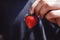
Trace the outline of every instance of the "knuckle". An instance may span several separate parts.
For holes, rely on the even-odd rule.
[[[50,20],[50,17],[46,15],[45,18],[48,20]]]
[[[44,17],[48,20],[52,19],[52,17],[51,13],[49,13]]]
[[[46,5],[44,5],[46,9],[49,9],[50,7],[51,6],[47,3],[44,4]]]
[[[40,10],[37,6],[35,9],[35,13],[39,13],[39,9]]]

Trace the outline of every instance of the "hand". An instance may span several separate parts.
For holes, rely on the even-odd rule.
[[[39,14],[42,19],[46,13],[51,10],[60,10],[60,0],[36,0],[33,4],[30,10],[30,13],[33,14],[35,12],[36,15],[39,16]],[[59,20],[60,18],[59,19],[60,16],[59,14],[59,17],[55,17],[57,16],[53,14],[58,14],[54,12],[56,11],[51,11],[51,13],[50,11],[46,17],[47,20],[53,22],[53,23],[57,22],[53,20],[58,18]],[[52,14],[52,12],[53,12],[53,13]],[[48,17],[48,15],[49,15],[49,16]]]
[[[45,17],[47,20],[53,23],[56,23],[59,27],[60,25],[60,10],[52,10],[54,11],[50,11]]]

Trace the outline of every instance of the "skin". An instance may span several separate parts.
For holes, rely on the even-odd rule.
[[[36,0],[32,5],[30,9],[30,13],[33,14],[35,12],[35,13],[37,16],[40,16],[43,20],[44,16],[48,12],[48,14],[45,17],[49,21],[53,23],[57,23],[58,26],[60,26],[60,0],[53,0],[53,1],[52,0]],[[53,3],[53,2],[55,2]],[[50,10],[52,10],[50,11]],[[59,14],[57,15],[57,14]],[[34,5],[35,5],[35,6]],[[48,11],[49,11],[49,12]]]

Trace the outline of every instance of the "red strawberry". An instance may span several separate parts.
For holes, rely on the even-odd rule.
[[[31,29],[35,26],[36,26],[38,21],[36,17],[36,16],[29,15],[31,16],[26,16],[25,21],[29,29]]]

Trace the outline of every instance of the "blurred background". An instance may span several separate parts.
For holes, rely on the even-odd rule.
[[[15,19],[21,10],[24,6],[26,4],[27,0],[0,0],[0,40],[10,40],[10,34],[12,30],[11,31],[12,27],[11,25],[13,24],[13,23]]]

